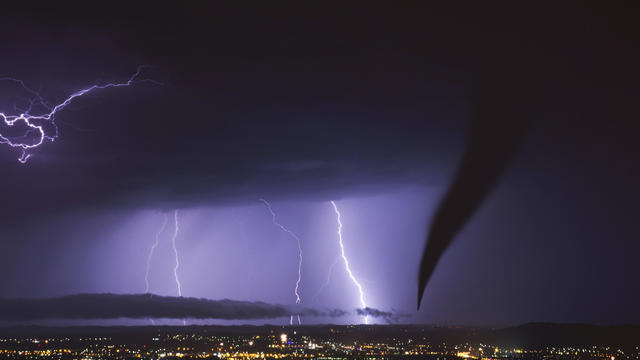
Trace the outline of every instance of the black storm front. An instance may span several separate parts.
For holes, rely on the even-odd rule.
[[[0,303],[0,355],[12,358],[146,358],[173,357],[250,358],[527,358],[638,359],[640,284],[638,227],[640,191],[639,32],[636,8],[614,5],[510,3],[440,5],[381,2],[313,3],[258,2],[250,3],[189,2],[182,4],[11,4],[0,11]]]

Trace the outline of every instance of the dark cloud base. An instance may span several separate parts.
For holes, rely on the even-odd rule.
[[[0,299],[0,321],[23,321],[49,319],[105,319],[128,318],[134,319],[145,318],[177,318],[237,320],[246,320],[267,319],[285,317],[295,314],[307,317],[342,317],[352,313],[338,309],[321,310],[297,306],[291,306],[258,302],[231,300],[227,299],[219,300],[164,296],[149,294],[78,294],[52,298],[32,299]],[[370,308],[356,309],[355,314],[384,318],[387,322],[396,317],[394,314]]]

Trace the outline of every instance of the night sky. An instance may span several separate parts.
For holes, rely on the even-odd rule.
[[[150,263],[150,293],[177,296],[173,272],[175,259],[171,244],[176,208],[180,227],[176,240],[180,261],[179,273],[183,296],[294,305],[298,255],[295,239],[274,224],[262,198],[270,202],[279,222],[302,240],[304,256],[300,289],[303,306],[352,310],[360,306],[358,291],[339,258],[338,223],[331,201],[340,209],[345,251],[369,307],[409,315],[399,321],[437,324],[502,325],[535,321],[613,323],[640,323],[639,217],[640,181],[639,45],[634,10],[613,7],[557,6],[434,7],[351,2],[344,4],[233,6],[195,4],[103,5],[8,7],[0,13],[0,75],[20,79],[51,103],[59,103],[73,92],[95,84],[125,81],[143,64],[139,79],[153,79],[126,87],[98,90],[78,99],[56,115],[60,137],[35,149],[25,165],[17,161],[20,151],[0,143],[0,298],[44,298],[81,293],[143,294],[148,253],[164,221],[168,218]],[[465,150],[479,97],[514,116],[524,130],[497,181],[440,260],[427,287],[420,310],[416,312],[418,265],[434,215],[453,180]],[[29,95],[13,82],[0,82],[0,112],[10,112]],[[303,322],[361,322],[363,317],[352,315],[337,318],[303,318]],[[481,134],[488,143],[502,136],[500,128]],[[267,322],[289,323],[287,316]],[[0,133],[13,130],[0,122]],[[331,268],[330,284],[323,288]]]

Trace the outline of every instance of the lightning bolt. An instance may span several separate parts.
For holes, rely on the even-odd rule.
[[[0,118],[6,126],[13,127],[21,122],[26,128],[23,134],[19,136],[9,136],[2,133],[2,129],[0,129],[0,144],[6,144],[21,151],[18,161],[24,164],[32,156],[31,151],[40,146],[46,141],[54,141],[58,136],[58,127],[55,120],[56,114],[65,108],[74,100],[96,90],[119,87],[126,87],[131,85],[135,82],[149,81],[160,85],[160,83],[149,79],[137,80],[143,66],[139,66],[136,71],[126,82],[116,83],[98,84],[82,89],[71,94],[63,101],[56,105],[51,105],[44,100],[38,91],[33,90],[26,86],[22,80],[6,77],[0,77],[0,81],[8,81],[16,83],[24,90],[31,94],[33,97],[27,101],[28,105],[26,109],[18,109],[14,106],[14,111],[21,111],[16,115],[11,115],[4,112],[0,112]],[[35,105],[43,109],[42,113],[38,114],[30,114]]]
[[[273,224],[280,228],[280,229],[288,234],[296,240],[298,249],[298,275],[297,280],[295,284],[294,292],[296,299],[296,304],[301,304],[301,298],[299,294],[299,288],[301,280],[301,273],[303,257],[302,245],[302,241],[297,235],[277,221],[275,212],[273,210],[269,202],[262,198],[258,200],[263,202],[272,216],[272,220]],[[290,320],[290,325],[293,325],[293,320],[294,316],[292,314]],[[298,326],[301,324],[300,316],[297,315]]]
[[[174,278],[177,286],[177,290],[178,296],[182,297],[182,286],[177,272],[180,266],[179,257],[178,251],[176,245],[176,240],[178,235],[179,229],[178,214],[178,210],[174,210],[174,233],[172,237],[172,247],[174,252],[175,258],[175,265],[173,269]]]
[[[178,274],[178,270],[180,265],[178,251],[176,245],[176,241],[179,231],[178,212],[177,208],[174,212],[174,233],[172,237],[172,247],[174,252],[175,258],[175,265],[173,269],[174,278],[177,286],[177,292],[179,297],[182,297],[182,286]],[[186,321],[187,320],[183,319],[183,325],[186,325]]]
[[[363,309],[367,307],[364,298],[364,293],[363,289],[361,285],[356,278],[350,268],[349,262],[346,256],[343,242],[342,229],[341,215],[334,201],[330,201],[332,205],[337,218],[338,228],[338,234],[339,244],[341,252],[341,256],[343,260],[345,265],[345,269],[348,275],[357,288],[359,292],[359,297],[360,303]],[[364,319],[365,324],[368,324],[368,316],[365,316]]]
[[[336,256],[336,257],[330,266],[328,272],[326,280],[319,289],[317,293],[314,295],[313,300],[316,300],[317,298],[327,286],[329,286],[333,270],[333,269],[337,263],[340,258],[340,256]]]
[[[159,244],[159,237],[164,230],[166,226],[168,221],[168,217],[165,212],[163,223],[158,231],[155,236],[155,241],[151,247],[148,255],[147,262],[145,277],[145,293],[149,293],[150,289],[149,279],[150,267],[152,256],[156,248]]]
[[[159,244],[159,237],[165,228],[167,224],[168,220],[167,214],[165,212],[163,222],[160,228],[155,236],[155,241],[151,247],[148,255],[146,267],[145,280],[145,293],[149,295],[150,288],[149,279],[150,267],[152,256],[156,248]],[[151,324],[155,325],[154,319],[150,318]]]

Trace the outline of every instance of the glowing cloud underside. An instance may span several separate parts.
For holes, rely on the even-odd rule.
[[[299,294],[299,288],[301,281],[301,272],[303,259],[302,242],[300,238],[297,235],[277,221],[275,212],[273,210],[269,202],[264,199],[258,199],[266,206],[272,217],[272,223],[288,234],[296,240],[298,249],[298,274],[296,284],[295,282],[294,294],[296,298],[296,304],[301,304],[301,298]],[[290,325],[293,325],[293,314],[290,319]],[[297,315],[298,324],[301,324],[300,316]]]
[[[22,153],[17,160],[24,164],[32,156],[31,151],[40,146],[46,141],[54,141],[58,136],[58,127],[55,120],[56,114],[65,108],[74,100],[96,90],[119,87],[126,87],[131,85],[137,81],[146,81],[158,83],[149,79],[141,80],[136,80],[140,74],[142,67],[138,67],[137,71],[125,82],[117,83],[110,83],[99,85],[95,85],[82,89],[71,94],[63,101],[56,105],[52,105],[45,101],[38,91],[33,90],[26,86],[22,80],[6,77],[0,77],[0,81],[6,81],[16,83],[25,91],[32,95],[31,99],[26,100],[26,108],[20,110],[14,105],[14,112],[19,114],[9,114],[5,112],[0,112],[0,118],[7,127],[14,127],[22,123],[25,127],[24,133],[18,135],[13,135],[3,134],[3,130],[0,126],[0,144],[5,144],[13,148],[19,149]],[[40,114],[31,114],[35,107],[42,110]]]
[[[357,288],[359,292],[359,298],[360,304],[363,309],[368,308],[364,299],[364,293],[363,289],[361,285],[356,278],[350,268],[349,262],[346,256],[343,242],[342,229],[341,215],[339,211],[335,202],[331,201],[335,213],[337,218],[338,228],[338,236],[341,254],[343,260],[345,265],[345,269],[348,275]],[[368,316],[364,316],[364,320],[365,324],[368,324]]]

